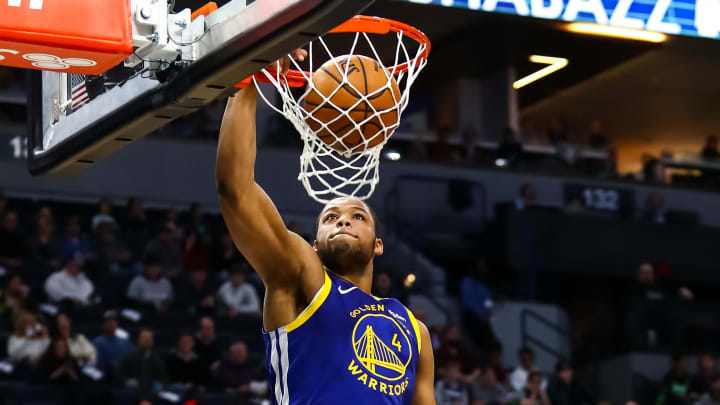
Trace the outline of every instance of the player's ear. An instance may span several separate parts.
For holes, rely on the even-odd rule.
[[[313,250],[317,252],[318,248],[318,244],[317,240],[314,240],[313,243],[312,248],[313,246]]]
[[[375,238],[375,243],[374,254],[377,256],[379,256],[383,254],[384,248],[382,239],[378,238]]]

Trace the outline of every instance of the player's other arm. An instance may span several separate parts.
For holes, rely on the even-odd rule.
[[[412,405],[435,405],[434,388],[434,360],[432,348],[432,344],[428,328],[422,322],[418,321],[418,325],[420,330],[421,346],[421,351],[416,373],[416,379]]]
[[[259,273],[268,289],[282,289],[290,291],[299,287],[300,274],[308,267],[317,268],[316,275],[303,276],[309,294],[313,294],[323,283],[322,266],[311,246],[300,237],[287,229],[279,213],[273,203],[261,187],[255,181],[254,170],[256,154],[255,129],[255,118],[257,99],[257,91],[254,85],[250,85],[228,101],[221,127],[217,154],[216,175],[221,210],[230,233],[236,245],[255,270]]]

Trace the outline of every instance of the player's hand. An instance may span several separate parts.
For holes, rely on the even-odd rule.
[[[280,70],[281,74],[285,75],[289,70],[291,66],[292,62],[291,63],[291,58],[299,62],[303,62],[308,56],[308,52],[304,49],[297,49],[292,52],[287,56],[279,60]]]

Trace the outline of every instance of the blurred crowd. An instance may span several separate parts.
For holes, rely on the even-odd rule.
[[[236,249],[219,215],[205,213],[200,204],[192,204],[187,211],[146,208],[138,198],[130,198],[123,207],[103,198],[95,205],[75,203],[46,203],[0,197],[0,347],[6,350],[0,363],[0,379],[27,383],[34,387],[53,387],[58,404],[107,404],[210,403],[262,404],[268,398],[261,324],[263,287],[260,279]],[[526,347],[519,350],[517,365],[502,364],[503,340],[489,325],[497,297],[489,274],[491,265],[485,257],[476,257],[459,283],[460,312],[452,317],[458,322],[442,328],[431,328],[436,364],[436,396],[439,405],[527,405],[602,404],[586,362],[575,363],[561,358],[550,376],[537,371],[533,349]],[[638,269],[636,282],[626,294],[624,339],[637,347],[659,348],[674,346],[678,324],[661,315],[665,307],[695,300],[695,293],[686,286],[665,287],[659,280],[655,264],[643,263]],[[720,385],[712,355],[700,356],[698,376],[689,375],[686,356],[678,353],[666,380],[653,388],[652,404],[713,404],[720,399]],[[407,291],[389,275],[380,271],[374,276],[373,293],[379,297],[395,296],[407,303]],[[511,204],[515,210],[531,210],[537,203],[536,191],[528,183]],[[657,223],[663,212],[653,212],[642,216]],[[310,238],[299,224],[287,224],[300,235]],[[425,314],[415,309],[418,319],[425,320]]]
[[[199,204],[193,204],[187,212],[180,213],[176,210],[146,210],[139,199],[131,198],[122,210],[104,198],[96,207],[79,204],[39,204],[0,197],[0,273],[4,285],[0,293],[0,320],[8,367],[3,369],[11,378],[62,387],[59,402],[65,404],[113,403],[113,390],[122,390],[132,403],[152,403],[161,395],[191,399],[204,392],[223,393],[239,403],[265,398],[267,392],[262,351],[260,281],[236,249],[217,215],[206,215]]]

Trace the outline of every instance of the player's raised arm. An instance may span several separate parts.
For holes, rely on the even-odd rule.
[[[238,248],[262,278],[269,289],[279,288],[288,290],[292,288],[307,288],[312,295],[323,283],[322,265],[312,247],[300,237],[288,230],[272,201],[255,181],[254,172],[256,153],[255,119],[257,99],[257,91],[254,85],[250,85],[228,100],[220,132],[216,169],[216,176],[222,214],[232,237]],[[297,285],[301,275],[308,267],[313,274],[303,274],[303,286]]]

